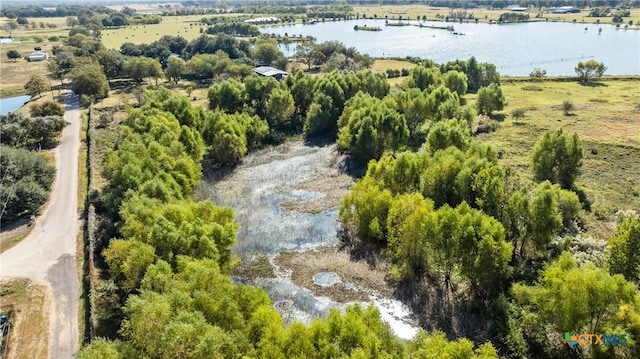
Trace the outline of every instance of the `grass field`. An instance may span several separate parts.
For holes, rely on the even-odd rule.
[[[583,86],[575,82],[536,82],[532,81],[504,83],[502,89],[508,105],[498,113],[498,118],[504,118],[497,131],[479,136],[502,154],[502,163],[513,168],[525,178],[531,178],[528,155],[536,140],[544,131],[561,129],[569,133],[577,133],[582,141],[584,153],[582,175],[577,181],[577,187],[585,192],[592,205],[593,213],[605,221],[588,220],[586,227],[600,237],[605,238],[612,234],[610,225],[606,223],[618,209],[640,209],[640,79],[634,80],[605,80],[594,86]],[[561,105],[564,100],[570,100],[575,107],[570,116],[564,116]],[[516,123],[510,113],[516,108],[526,109],[525,117]],[[471,103],[475,102],[474,95],[467,95],[467,100]]]
[[[37,43],[30,41],[10,44],[0,44],[0,72],[1,76],[0,85],[0,98],[4,98],[23,94],[27,94],[24,85],[29,79],[32,74],[36,74],[47,75],[46,66],[46,61],[29,62],[23,58],[34,51],[34,47],[39,46],[45,51],[50,52],[53,46],[60,42],[51,42]],[[6,54],[8,50],[18,50],[23,57],[15,61],[7,59]],[[59,85],[58,81],[52,81],[52,85]]]
[[[45,309],[46,301],[45,288],[26,279],[18,279],[0,283],[0,301],[2,314],[8,314],[12,326],[8,346],[8,358],[24,358],[43,359],[48,357],[48,314]]]

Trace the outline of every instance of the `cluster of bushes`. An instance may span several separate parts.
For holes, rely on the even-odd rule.
[[[34,117],[26,117],[12,113],[0,116],[0,166],[2,173],[0,184],[0,222],[4,224],[27,216],[36,214],[39,208],[47,201],[50,188],[55,178],[55,167],[41,154],[30,150],[37,150],[54,145],[61,132],[68,123],[58,116]],[[44,103],[42,107],[49,107]]]
[[[529,19],[529,14],[518,13],[512,12],[507,12],[509,13],[504,13],[499,16],[498,22],[527,22]]]
[[[387,76],[387,78],[394,78],[408,76],[409,74],[409,70],[405,68],[401,69],[387,69],[385,72]]]

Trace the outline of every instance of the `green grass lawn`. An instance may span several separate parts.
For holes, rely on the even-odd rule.
[[[582,141],[584,153],[582,175],[577,182],[578,188],[584,191],[601,219],[611,220],[614,212],[619,209],[640,209],[640,79],[634,80],[604,80],[594,86],[584,86],[574,82],[536,82],[532,81],[504,83],[502,89],[508,105],[495,116],[503,119],[497,131],[479,136],[502,154],[502,163],[513,168],[525,178],[532,179],[528,156],[537,138],[545,131],[562,129],[569,133],[576,132]],[[600,221],[588,221],[588,228],[604,237],[611,235],[611,227]],[[526,109],[525,117],[516,123],[511,115],[511,111],[516,108]],[[566,100],[571,101],[575,107],[569,116],[564,115],[560,105]],[[467,95],[467,100],[473,104],[475,95]]]

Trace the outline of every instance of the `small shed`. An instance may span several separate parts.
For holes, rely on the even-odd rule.
[[[272,77],[277,80],[281,80],[289,74],[285,71],[283,71],[272,67],[266,66],[261,66],[259,67],[254,68],[254,70],[258,75],[266,77]]]
[[[43,61],[47,59],[48,59],[49,56],[47,52],[41,51],[35,51],[28,56],[28,58],[30,62],[37,61]]]

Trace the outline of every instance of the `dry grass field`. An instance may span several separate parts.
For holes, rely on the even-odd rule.
[[[45,288],[26,279],[18,279],[0,283],[0,301],[2,314],[8,314],[11,324],[11,330],[8,343],[8,354],[6,358],[14,358],[19,359],[23,358],[38,359],[48,358],[48,332],[49,328],[46,293]]]
[[[605,79],[591,86],[583,86],[576,82],[532,81],[502,83],[502,90],[508,105],[496,115],[502,119],[496,132],[478,136],[501,154],[503,164],[514,169],[525,178],[531,178],[528,155],[537,139],[544,131],[561,129],[569,133],[577,133],[582,141],[584,153],[582,175],[577,181],[577,187],[586,193],[593,209],[587,222],[588,229],[601,238],[606,238],[612,234],[612,228],[607,223],[618,209],[640,209],[640,79],[630,80],[619,80]],[[564,100],[571,101],[575,108],[568,117],[564,115],[561,106]],[[525,109],[525,117],[516,122],[510,113],[517,108]],[[467,101],[473,104],[475,95],[466,95]]]

